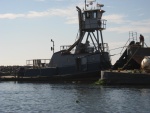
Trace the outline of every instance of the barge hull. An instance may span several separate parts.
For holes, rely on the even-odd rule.
[[[81,82],[92,83],[96,81],[100,78],[100,71],[93,71],[95,72],[91,72],[85,73],[87,72],[72,74],[59,75],[49,76],[0,76],[0,81],[10,81],[25,82],[48,82],[52,83],[55,82],[53,83],[57,82],[55,83],[64,82]]]
[[[105,71],[101,71],[101,77],[100,81],[101,79],[105,84],[116,85],[150,85],[150,74],[144,73],[136,73],[120,72],[115,72]]]

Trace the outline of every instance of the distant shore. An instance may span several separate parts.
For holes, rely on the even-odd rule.
[[[24,66],[0,66],[0,76],[9,75],[7,76],[13,75],[11,76],[17,75],[18,70],[22,67]]]

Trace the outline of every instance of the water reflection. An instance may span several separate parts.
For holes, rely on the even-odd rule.
[[[149,106],[150,104],[150,87],[136,86],[102,86],[97,86],[89,84],[61,84],[39,83],[21,83],[7,82],[4,82],[0,83],[0,97],[1,95],[0,102],[0,112],[41,112],[46,113],[48,112],[57,113],[106,113],[115,112],[120,113],[127,112],[138,113],[136,112],[143,113],[148,113],[150,110]]]

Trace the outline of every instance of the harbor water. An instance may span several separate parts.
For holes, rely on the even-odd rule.
[[[65,83],[31,83],[27,83],[5,82],[0,82],[0,113],[6,113],[10,112],[11,113],[149,113],[150,111],[150,86],[101,86],[90,84]]]

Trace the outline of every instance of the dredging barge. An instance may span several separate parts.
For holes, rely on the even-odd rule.
[[[69,79],[74,80],[81,80],[87,79],[91,80],[94,79],[96,80],[100,78],[100,70],[104,70],[112,68],[111,67],[111,62],[109,52],[108,44],[103,42],[103,38],[102,31],[106,29],[106,20],[102,19],[102,16],[105,11],[101,9],[104,5],[102,4],[97,4],[96,8],[88,10],[86,7],[86,1],[85,4],[85,8],[86,9],[82,10],[77,6],[76,8],[78,12],[79,26],[79,31],[78,35],[77,40],[74,44],[67,46],[61,46],[61,50],[53,54],[51,59],[48,65],[46,67],[44,63],[43,62],[42,64],[40,59],[36,60],[33,60],[33,64],[32,68],[21,68],[18,73],[19,76],[28,77],[33,77],[37,76],[42,77],[46,77],[50,79],[58,80],[62,79],[63,80]]]

